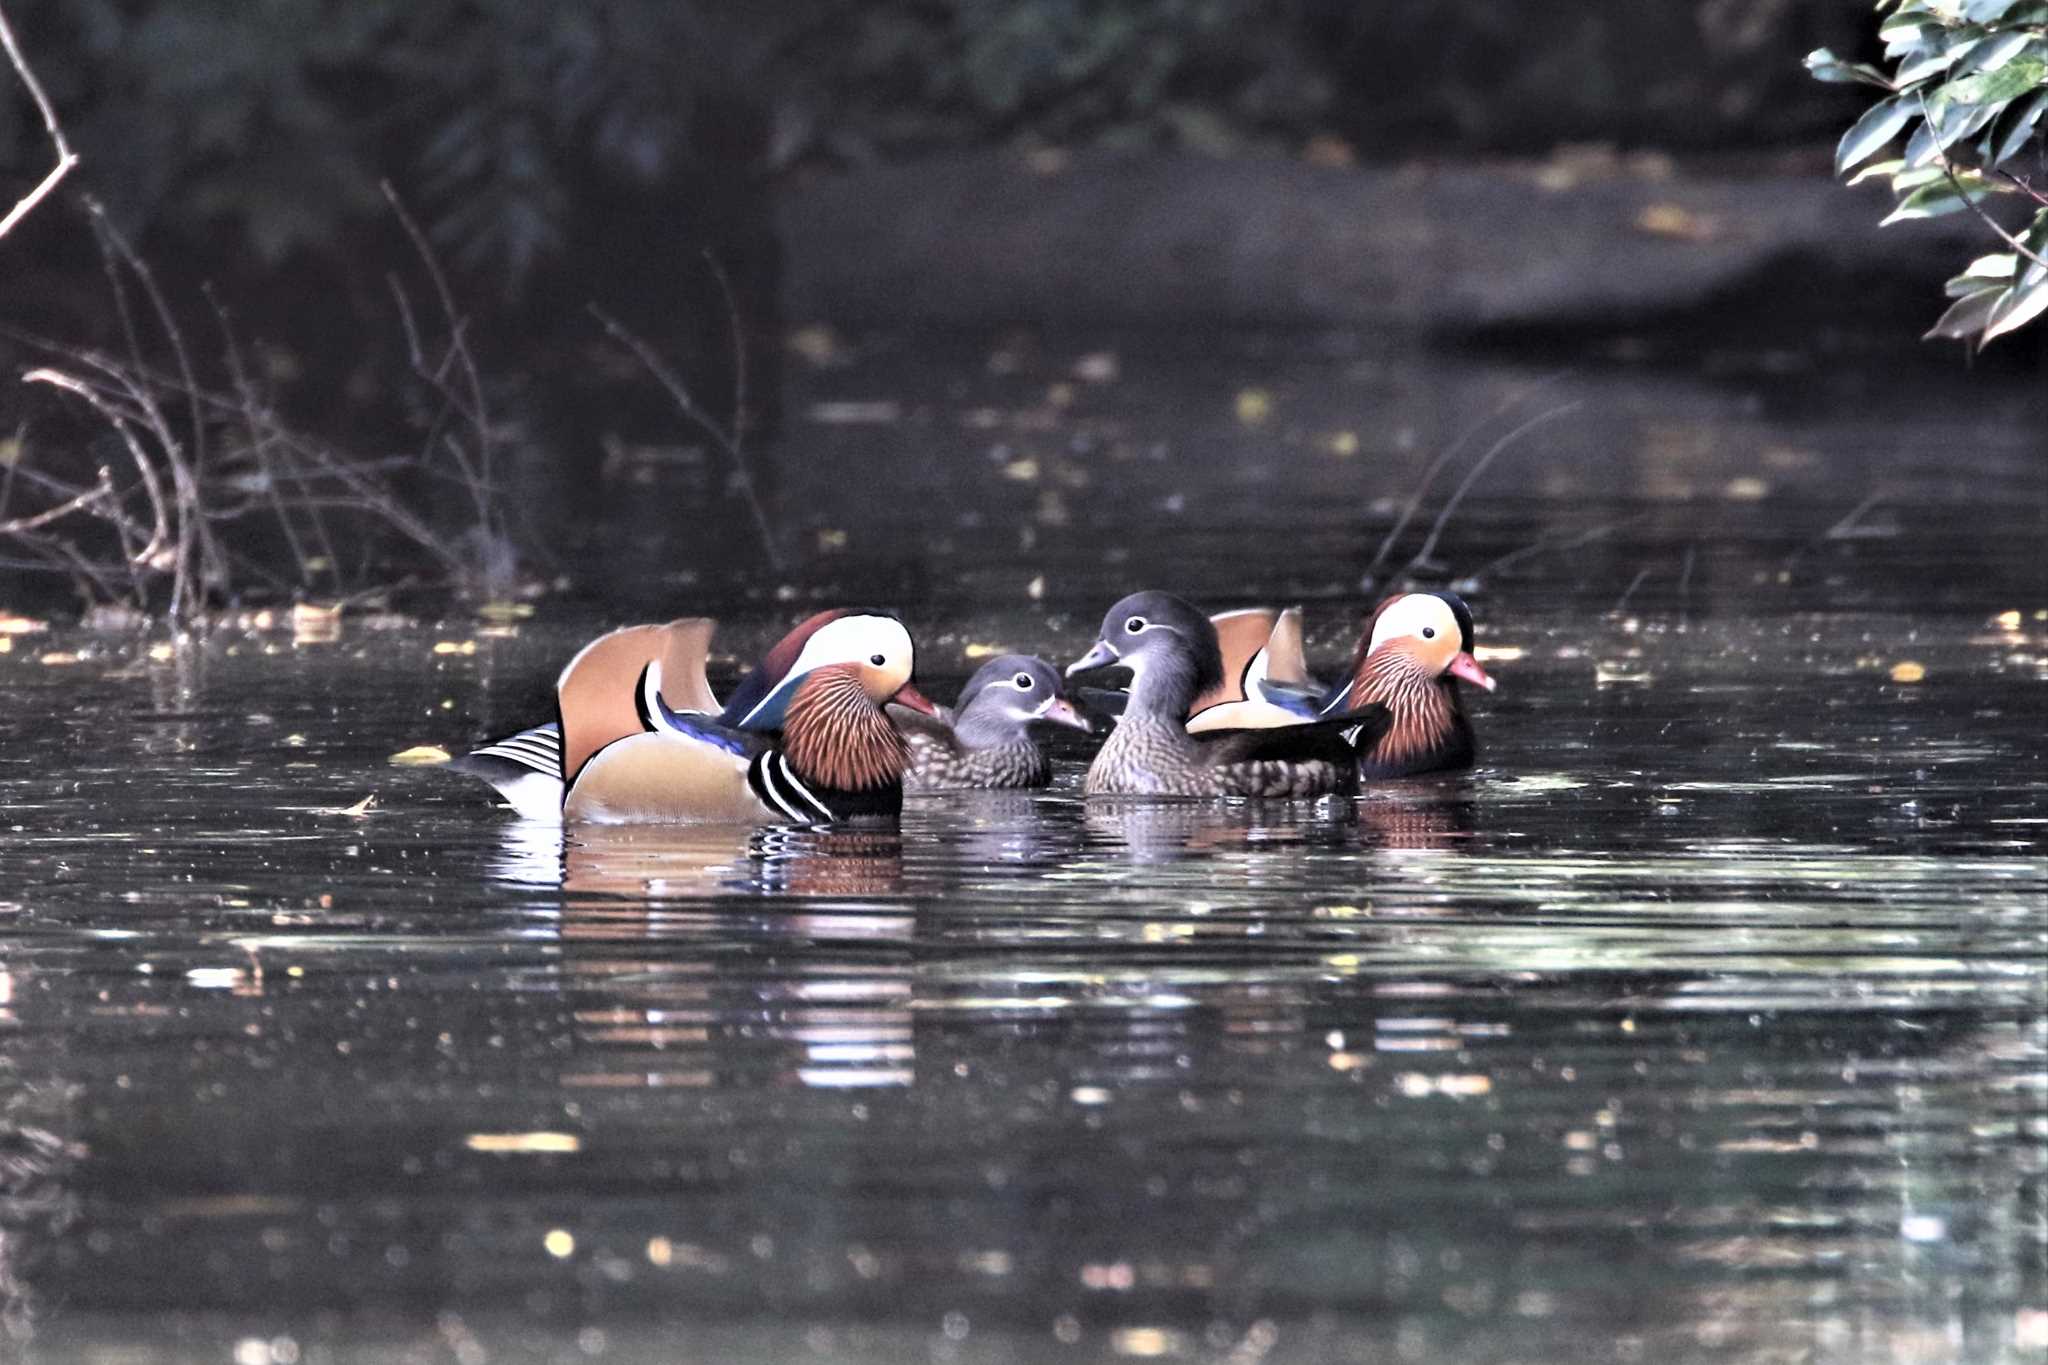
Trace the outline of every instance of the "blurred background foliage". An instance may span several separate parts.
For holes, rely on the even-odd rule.
[[[718,194],[736,179],[993,145],[1136,148],[1370,158],[1541,151],[1560,141],[1593,139],[1700,151],[1753,149],[1833,137],[1849,105],[1782,57],[1823,45],[1851,54],[1870,46],[1868,11],[1829,0],[1612,0],[1560,8],[1487,0],[897,0],[746,5],[705,0],[593,0],[542,6],[519,0],[11,0],[10,11],[83,154],[93,189],[146,245],[156,233],[270,266],[342,244],[351,223],[384,211],[376,185],[389,177],[410,196],[458,267],[515,293],[542,259],[578,249],[580,219],[608,208],[592,185]],[[24,185],[37,173],[41,139],[24,101],[0,100],[0,167]]]

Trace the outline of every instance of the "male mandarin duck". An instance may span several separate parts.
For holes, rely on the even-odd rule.
[[[913,794],[955,790],[1043,788],[1051,782],[1051,763],[1034,732],[1044,726],[1059,726],[1087,732],[1090,724],[1062,694],[1060,675],[1047,662],[1034,656],[1002,655],[985,663],[970,679],[952,709],[931,717],[893,703],[886,709],[907,742],[910,758],[904,781],[905,792]]]
[[[486,779],[528,817],[607,823],[815,823],[897,816],[909,752],[882,707],[890,703],[930,715],[935,709],[912,684],[914,645],[900,621],[883,612],[841,610],[816,614],[779,641],[721,711],[705,678],[704,663],[714,624],[702,617],[614,631],[585,647],[566,667],[557,683],[559,725],[532,728],[457,760],[459,768]]]
[[[1361,735],[1357,750],[1360,775],[1367,779],[1400,777],[1471,765],[1476,751],[1472,727],[1462,708],[1456,680],[1461,679],[1492,692],[1497,685],[1473,656],[1474,626],[1469,606],[1451,592],[1414,592],[1382,600],[1366,623],[1352,661],[1349,681],[1328,698],[1323,710],[1331,715],[1377,704],[1386,707],[1391,723],[1375,737]]]
[[[1187,716],[1192,705],[1226,684],[1225,666],[1217,626],[1184,600],[1154,590],[1130,595],[1109,609],[1094,647],[1067,669],[1069,676],[1100,668],[1123,667],[1133,675],[1123,716],[1090,766],[1083,789],[1089,795],[1122,795],[1311,797],[1354,789],[1358,770],[1347,734],[1374,737],[1387,721],[1385,708],[1374,705],[1307,718],[1271,702],[1243,699],[1227,702],[1223,722],[1192,731]]]

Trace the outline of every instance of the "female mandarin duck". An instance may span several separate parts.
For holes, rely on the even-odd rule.
[[[915,657],[909,634],[895,617],[871,611],[831,611],[810,618],[775,645],[721,712],[703,674],[713,623],[702,618],[616,630],[585,647],[564,670],[557,684],[559,725],[532,728],[457,760],[460,767],[491,782],[526,816],[606,823],[815,823],[898,815],[909,751],[882,708],[890,702],[929,715],[935,710],[910,682]]]
[[[1090,724],[1062,694],[1060,677],[1053,667],[1035,656],[1003,655],[984,664],[969,680],[952,711],[929,717],[892,702],[887,711],[907,742],[910,758],[903,786],[911,794],[956,790],[1043,788],[1051,782],[1051,763],[1034,732],[1045,726],[1059,726],[1087,732]]]
[[[1391,721],[1378,736],[1361,736],[1358,746],[1359,774],[1366,779],[1399,777],[1471,765],[1475,753],[1474,732],[1462,709],[1456,679],[1493,691],[1497,685],[1473,656],[1474,624],[1468,605],[1453,592],[1416,592],[1385,599],[1369,618],[1354,655],[1349,681],[1325,702],[1326,715],[1376,704],[1385,706]]]
[[[1308,797],[1353,790],[1358,773],[1347,733],[1376,736],[1387,720],[1384,707],[1337,711],[1307,719],[1274,703],[1245,699],[1222,703],[1231,708],[1218,722],[1190,730],[1189,708],[1227,681],[1217,627],[1191,605],[1169,594],[1155,591],[1130,595],[1109,610],[1093,648],[1067,669],[1069,676],[1098,668],[1123,667],[1134,675],[1122,718],[1089,767],[1084,790],[1091,795],[1251,796]]]

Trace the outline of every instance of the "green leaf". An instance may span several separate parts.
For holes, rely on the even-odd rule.
[[[1903,159],[1894,158],[1870,163],[1866,165],[1847,180],[1847,184],[1852,187],[1873,179],[1897,175],[1906,169]]]
[[[1960,298],[1948,308],[1921,339],[1926,340],[1949,338],[1973,338],[1985,328],[2000,301],[2008,291],[2003,285],[1979,289]]]
[[[2006,290],[1989,317],[1982,335],[1981,344],[2018,329],[2048,311],[2048,272],[2041,279]]]
[[[1944,291],[1949,298],[1960,298],[1989,287],[2003,288],[2011,283],[2018,259],[2017,254],[2008,252],[1980,257],[1963,273],[1945,282]]]
[[[1967,21],[1975,23],[1991,23],[2003,17],[2018,0],[1966,0],[1963,9],[1963,16]]]
[[[1944,179],[1943,183],[1926,186],[1909,194],[1879,225],[1886,226],[1903,221],[1934,218],[1954,213],[1969,207],[1971,200]]]
[[[2048,111],[2048,90],[2044,90],[2030,100],[2018,101],[2011,105],[1991,134],[1985,155],[1988,164],[1994,166],[2012,158],[2026,146],[2036,125]]]
[[[1917,103],[1908,103],[1904,97],[1895,97],[1879,102],[1861,116],[1844,135],[1838,146],[1836,158],[1837,175],[1845,173],[1878,151],[1894,138],[1917,111]]]
[[[1863,83],[1887,89],[1892,88],[1892,83],[1876,68],[1866,63],[1848,62],[1824,47],[1808,54],[1804,61],[1805,68],[1818,80],[1831,83]]]
[[[2019,29],[1994,33],[1975,42],[1959,53],[1951,70],[1951,76],[1960,77],[1983,71],[1995,71],[2027,47],[2034,37],[2028,30]]]
[[[2000,104],[2031,92],[2048,82],[2048,62],[2038,57],[2012,59],[2000,68],[1951,82],[1944,91],[1950,102],[1959,105]]]

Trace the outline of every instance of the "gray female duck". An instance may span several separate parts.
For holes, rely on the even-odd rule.
[[[908,794],[961,790],[1043,788],[1051,782],[1052,765],[1038,737],[1046,727],[1062,727],[1087,732],[1089,723],[1062,694],[1060,677],[1050,664],[1034,656],[1004,655],[989,661],[972,676],[951,711],[932,717],[892,706],[889,711],[907,741],[910,756],[903,787]]]
[[[1216,626],[1192,605],[1168,593],[1153,591],[1129,595],[1109,610],[1094,647],[1067,669],[1069,676],[1099,668],[1122,667],[1133,674],[1124,715],[1089,767],[1084,790],[1090,795],[1309,797],[1354,791],[1358,772],[1353,744],[1383,729],[1388,720],[1385,706],[1373,705],[1307,721],[1276,706],[1248,716],[1246,726],[1189,732],[1189,707],[1223,682],[1223,661]]]

